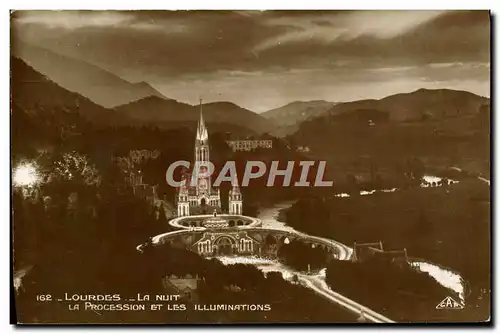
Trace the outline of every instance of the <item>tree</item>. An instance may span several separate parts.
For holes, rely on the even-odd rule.
[[[54,168],[51,177],[55,179],[70,181],[76,183],[88,185],[97,185],[101,183],[101,178],[95,165],[91,164],[86,156],[82,155],[74,151],[73,152],[63,153],[61,157],[54,162]]]
[[[417,237],[424,237],[430,234],[432,230],[432,223],[427,217],[424,210],[421,208],[416,222],[414,232]]]
[[[346,176],[346,180],[348,188],[348,193],[351,195],[355,195],[359,194],[359,189],[357,180],[354,174],[347,174]]]
[[[376,178],[378,171],[378,167],[376,163],[373,158],[372,156],[370,159],[370,175],[372,184],[375,184],[376,182]]]
[[[422,182],[425,171],[425,166],[423,162],[418,158],[416,157],[412,157],[414,158],[408,160],[407,163],[407,170],[405,174],[406,174],[409,179],[411,185],[420,185]]]
[[[163,223],[167,222],[166,212],[164,206],[162,202],[158,208],[158,221],[159,223]]]

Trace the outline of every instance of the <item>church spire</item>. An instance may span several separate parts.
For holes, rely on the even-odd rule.
[[[233,177],[232,184],[232,190],[229,191],[229,213],[232,214],[236,214],[241,215],[242,213],[242,195],[239,188],[238,183],[238,181],[236,173]]]
[[[199,141],[200,141],[204,142],[208,140],[208,132],[204,122],[202,110],[202,99],[200,99],[200,117],[198,122],[197,135],[196,139]]]

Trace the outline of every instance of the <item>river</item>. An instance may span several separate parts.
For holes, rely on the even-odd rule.
[[[276,260],[261,258],[255,256],[247,257],[225,256],[216,257],[224,264],[229,265],[238,263],[245,264],[250,264],[256,267],[266,275],[269,272],[280,272],[285,280],[291,280],[298,272]]]
[[[454,272],[447,268],[428,262],[422,261],[412,262],[421,272],[426,272],[440,284],[445,287],[457,293],[464,302],[464,281],[459,273]],[[222,257],[218,259],[225,264],[242,263],[253,264],[264,273],[272,271],[281,272],[284,279],[291,279],[297,272],[276,260],[264,259],[256,257]],[[295,201],[287,201],[278,203],[271,207],[266,208],[262,208],[257,216],[262,222],[262,226],[268,228],[281,229],[281,230],[297,232],[294,228],[279,220],[279,215],[281,210],[291,207]],[[397,189],[391,189],[387,191],[393,192]],[[325,279],[323,275],[319,275],[318,277]],[[432,181],[436,181],[434,178]]]
[[[357,321],[369,321],[379,323],[389,323],[394,321],[332,290],[326,283],[326,268],[307,273],[299,272],[276,260],[261,258],[254,256],[249,257],[241,256],[222,256],[217,258],[224,264],[229,265],[239,263],[253,265],[265,275],[270,272],[279,272],[285,280],[293,282],[295,277],[300,284],[308,288],[334,303],[358,316]],[[279,203],[269,208],[262,209],[257,216],[262,222],[263,227],[295,232],[304,235],[304,233],[297,231],[285,223],[278,220],[280,211],[293,205],[294,201],[288,201]],[[347,259],[353,252],[347,252]]]
[[[443,178],[436,176],[428,175],[424,175],[421,182],[420,187],[425,188],[438,186],[439,183],[443,181]],[[369,190],[361,190],[360,193],[361,196],[372,195],[378,192],[388,193],[389,192],[394,192],[398,190],[398,188],[389,188],[391,189]],[[334,195],[337,197],[342,197],[340,198],[350,197],[350,195],[346,193],[339,193]],[[450,179],[447,179],[448,185],[457,184],[459,181]]]
[[[421,261],[416,261],[411,263],[421,271],[427,273],[443,286],[457,293],[463,303],[464,301],[464,281],[460,274],[451,270],[429,262]],[[272,271],[281,272],[284,279],[290,280],[293,276],[299,273],[276,260],[264,259],[256,257],[220,257],[219,259],[225,264],[241,263],[252,264],[264,273]],[[291,207],[295,201],[287,201],[278,203],[271,207],[261,209],[258,215],[262,222],[262,226],[266,228],[272,228],[286,231],[302,233],[287,225],[285,222],[279,221],[280,211]],[[421,186],[425,188],[430,187],[442,181],[442,178],[431,175],[424,175]],[[359,195],[372,195],[377,192],[374,190],[368,191],[362,190]],[[398,191],[397,188],[383,189],[378,191],[385,193]],[[345,198],[350,196],[344,193],[336,194],[337,197]],[[449,184],[454,184],[459,181],[448,179]],[[324,275],[320,275],[315,276],[324,280]]]

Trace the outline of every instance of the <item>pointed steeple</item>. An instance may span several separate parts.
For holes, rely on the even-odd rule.
[[[196,139],[199,141],[200,141],[204,142],[208,140],[208,132],[204,122],[202,110],[202,99],[200,99],[200,117],[198,123]]]
[[[242,195],[239,188],[236,173],[233,177],[232,184],[232,188],[229,192],[229,214],[234,214],[241,215],[242,213]]]
[[[241,200],[241,192],[238,183],[238,179],[236,174],[235,172],[234,178],[231,183],[232,183],[232,188],[229,192],[230,197],[234,200]]]
[[[232,181],[232,193],[235,194],[241,194],[238,182],[237,174],[235,172],[234,179]]]

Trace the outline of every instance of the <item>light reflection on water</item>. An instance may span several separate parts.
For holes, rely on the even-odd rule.
[[[290,208],[296,201],[289,201],[280,203],[268,208],[264,208],[259,212],[257,216],[262,222],[262,227],[266,228],[279,229],[285,231],[297,232],[293,227],[289,226],[285,223],[278,220],[280,211],[284,209]]]
[[[241,264],[246,264],[253,265],[264,274],[265,277],[268,272],[279,272],[286,281],[292,281],[293,276],[299,274],[299,272],[281,263],[277,260],[262,258],[255,256],[250,257],[238,256],[223,256],[217,257],[224,265]],[[463,303],[464,299],[464,286],[462,277],[458,274],[446,269],[440,267],[436,265],[425,262],[412,262],[412,264],[418,266],[419,270],[423,272],[426,272],[432,277],[441,285],[446,288],[450,289],[458,294]],[[314,276],[321,278],[326,284],[326,267],[317,272]]]
[[[412,264],[417,265],[420,271],[426,272],[444,287],[452,290],[458,294],[463,301],[464,299],[464,281],[460,274],[427,262],[419,261]],[[297,272],[276,260],[265,259],[256,257],[226,257],[224,258],[219,258],[224,264],[237,263],[241,263],[254,264],[257,268],[265,273],[272,271],[277,271],[282,273],[284,278],[292,276]],[[278,220],[280,210],[290,207],[295,202],[284,202],[263,210],[259,213],[258,218],[262,220],[263,227],[276,228],[289,231],[296,231],[295,229]],[[324,279],[326,275],[326,268],[318,273]],[[384,192],[393,192],[397,190],[396,188],[381,190]],[[430,176],[434,182],[440,178]],[[451,181],[455,183],[459,181]]]
[[[462,278],[459,274],[433,264],[426,262],[414,262],[411,264],[418,266],[419,270],[423,272],[427,272],[432,277],[440,284],[445,287],[450,289],[457,293],[462,301],[464,300],[464,282]]]
[[[429,175],[424,175],[422,178],[422,182],[420,185],[420,187],[426,188],[431,186],[433,183],[436,184],[442,181],[442,178],[440,177]],[[361,196],[372,195],[379,192],[389,193],[390,192],[394,192],[398,190],[398,188],[391,188],[389,189],[382,189],[378,190],[374,189],[370,190],[361,190],[360,193]],[[349,198],[351,194],[343,193],[338,193],[334,195],[337,197],[344,198]],[[449,184],[455,184],[459,182],[459,181],[448,179]]]
[[[215,257],[219,260],[225,265],[240,264],[247,264],[254,265],[258,269],[264,273],[265,276],[269,272],[280,272],[284,280],[291,280],[294,275],[299,273],[276,260],[267,259],[254,256],[250,257],[238,256],[221,256],[219,257]]]
[[[421,185],[421,187],[429,187],[432,183],[436,183],[436,184],[442,181],[443,179],[443,178],[435,176],[429,175],[424,175],[423,177],[423,181]],[[447,179],[448,183],[450,184],[454,184],[460,182],[455,180],[449,179]]]

